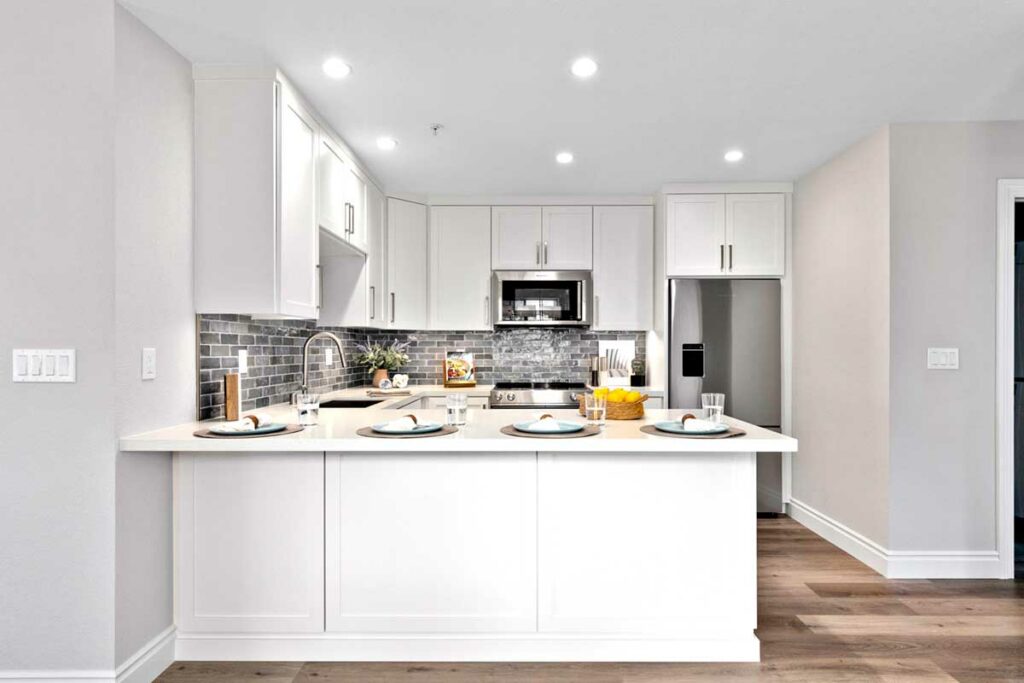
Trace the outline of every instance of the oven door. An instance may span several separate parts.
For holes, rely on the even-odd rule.
[[[589,326],[591,322],[591,275],[589,271],[495,271],[493,275],[492,299],[495,303],[494,318],[496,326]]]

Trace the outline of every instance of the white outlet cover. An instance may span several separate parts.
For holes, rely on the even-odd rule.
[[[248,370],[248,354],[247,350],[238,350],[238,374],[246,374]]]
[[[156,348],[150,347],[144,347],[142,350],[142,361],[141,376],[142,380],[151,380],[155,379],[157,374],[156,365]]]
[[[329,347],[325,349],[325,366],[329,366],[333,365],[333,348]]]

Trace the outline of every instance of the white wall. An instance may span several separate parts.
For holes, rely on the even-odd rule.
[[[114,455],[115,443],[114,378],[114,3],[110,0],[29,0],[4,3],[0,25],[0,61],[4,66],[4,103],[0,105],[0,204],[3,208],[0,253],[0,287],[4,325],[0,325],[0,409],[4,416],[4,438],[0,440],[0,670],[48,669],[109,670],[113,662],[114,598]],[[11,384],[12,347],[76,347],[79,374],[75,384]]]
[[[120,435],[146,431],[195,419],[195,334],[192,280],[192,177],[193,85],[190,63],[125,10],[118,6],[115,15],[117,112],[116,117],[116,232],[117,428]],[[118,453],[116,471],[116,619],[115,660],[118,665],[173,623],[171,454]],[[157,379],[141,381],[141,350],[144,345],[157,348]]]
[[[889,540],[889,238],[889,129],[884,128],[798,181],[794,195],[793,255],[793,433],[800,441],[800,452],[793,457],[792,497],[884,546]]]
[[[996,200],[997,179],[1024,177],[1024,122],[892,125],[891,133],[892,232],[891,489],[891,548],[901,550],[995,550],[995,443],[994,436]],[[926,349],[930,346],[960,347],[960,371],[927,371]]]

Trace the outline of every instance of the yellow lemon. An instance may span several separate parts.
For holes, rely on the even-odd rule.
[[[616,388],[609,393],[608,397],[608,401],[613,402],[624,402],[627,392],[624,388]]]
[[[597,397],[607,397],[609,393],[609,388],[605,387],[599,387],[594,389],[593,394]]]
[[[630,391],[626,394],[625,401],[631,403],[640,401],[642,399],[642,395],[637,391]]]

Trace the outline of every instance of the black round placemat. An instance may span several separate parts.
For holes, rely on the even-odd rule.
[[[194,432],[193,435],[200,438],[223,439],[258,438],[271,437],[294,433],[304,430],[303,426],[296,424],[288,424],[284,430],[269,433],[255,434],[243,432],[231,435],[215,434],[208,428],[201,429]]]
[[[392,439],[423,438],[427,438],[447,435],[458,432],[458,427],[449,425],[444,425],[440,430],[416,434],[387,434],[376,432],[370,427],[364,427],[357,430],[357,434],[364,437]]]
[[[743,430],[732,426],[728,431],[717,434],[705,435],[688,435],[671,433],[659,430],[653,425],[645,425],[640,428],[640,431],[651,435],[674,438],[695,439],[718,439],[742,436],[747,433]]]
[[[544,434],[523,432],[518,430],[512,425],[508,425],[500,429],[501,433],[510,436],[529,438],[552,439],[580,438],[594,435],[600,433],[600,427],[593,425],[585,425],[581,431],[566,433],[546,433]]]

